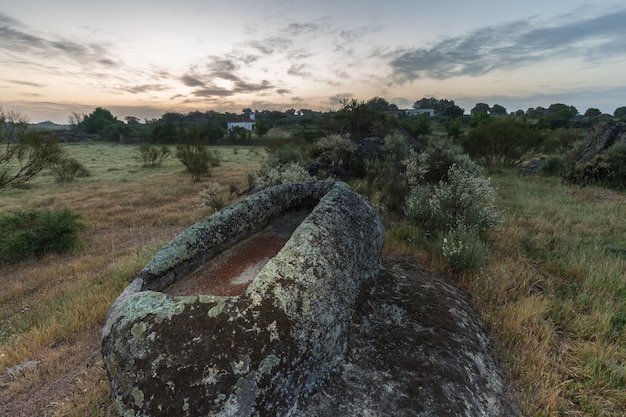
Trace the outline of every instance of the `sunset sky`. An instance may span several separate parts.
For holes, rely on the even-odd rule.
[[[477,102],[502,105],[510,111],[559,103],[576,106],[581,113],[591,106],[611,115],[617,107],[626,106],[626,6],[623,1],[461,1],[451,0],[325,1],[240,0],[236,2],[199,0],[99,1],[4,0],[0,6],[0,106],[23,113],[34,123],[47,120],[65,124],[72,112],[89,114],[96,107],[105,107],[121,120],[126,116],[153,119],[168,111],[188,112],[194,110],[239,112],[244,108],[278,110],[306,108],[325,111],[339,108],[342,97],[365,100],[380,96],[402,108],[410,108],[417,99],[431,96],[453,100],[468,112]]]

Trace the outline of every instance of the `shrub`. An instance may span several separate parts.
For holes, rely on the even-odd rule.
[[[152,146],[148,144],[141,144],[138,148],[139,157],[138,157],[141,162],[143,167],[149,168],[153,168],[160,167],[165,159],[171,156],[171,152],[169,147],[164,145],[159,148]]]
[[[474,228],[463,225],[459,225],[458,227],[451,229],[445,234],[441,241],[441,248],[442,254],[448,264],[453,271],[459,271],[477,269],[482,265],[484,257],[483,250],[483,243],[481,242],[479,234]]]
[[[477,268],[483,262],[483,247],[480,238],[481,233],[498,225],[502,221],[495,209],[495,189],[491,186],[490,181],[472,169],[468,170],[454,163],[446,175],[448,181],[441,181],[436,185],[425,183],[414,186],[406,201],[405,210],[409,223],[424,229],[425,234],[435,247],[435,253],[439,250],[452,270],[458,271]]]
[[[216,182],[212,182],[207,188],[200,192],[200,196],[202,200],[202,205],[210,207],[217,211],[221,210],[226,204],[224,197],[222,194],[220,184]]]
[[[63,157],[64,153],[57,141],[57,136],[48,131],[29,129],[26,118],[18,113],[6,110],[0,105],[0,142],[1,146],[0,151],[0,191],[11,186],[21,186],[45,169],[49,168]]]
[[[565,181],[580,185],[587,185],[595,183],[619,189],[626,189],[626,142],[618,142],[605,151],[596,155],[588,161],[582,163],[569,162],[562,174]]]
[[[302,162],[303,158],[299,149],[298,146],[289,144],[276,147],[277,146],[271,146],[265,147],[269,155],[265,162],[266,165],[271,166],[290,165],[288,164]]]
[[[59,183],[72,182],[76,178],[81,178],[88,177],[91,175],[88,169],[83,166],[77,159],[70,157],[66,158],[62,158],[53,165],[51,169],[55,178],[55,181]]]
[[[257,180],[256,172],[252,170],[246,170],[245,174],[248,187],[248,189],[251,189],[256,184]]]
[[[544,152],[549,153],[555,152],[562,155],[571,149],[575,143],[583,139],[584,135],[580,129],[568,128],[558,128],[551,132],[549,136],[543,141],[543,148]]]
[[[356,149],[356,145],[346,137],[334,134],[320,138],[316,141],[310,153],[313,158],[318,160],[318,161],[342,168],[347,169],[353,154]]]
[[[192,175],[192,180],[195,182],[199,181],[202,176],[210,176],[212,168],[220,165],[220,159],[218,154],[214,153],[203,145],[196,144],[177,145],[176,156],[186,168],[188,172]]]
[[[316,177],[311,176],[302,166],[296,163],[291,163],[286,165],[273,165],[275,166],[264,165],[261,170],[257,181],[257,185],[262,188],[274,186],[282,184],[291,183],[304,182],[316,180]]]
[[[622,141],[615,144],[606,151],[606,159],[611,171],[611,176],[609,179],[610,184],[618,188],[622,189],[626,188],[626,142]]]
[[[386,160],[394,163],[398,163],[404,160],[409,157],[410,151],[410,145],[409,141],[407,137],[397,132],[388,134],[384,137],[384,141],[383,150]]]
[[[84,224],[79,221],[80,216],[72,213],[68,208],[54,210],[36,210],[18,211],[0,216],[0,263],[12,263],[31,258],[40,257],[50,253],[67,253],[79,247],[79,232],[85,228]]]
[[[454,164],[448,171],[448,182],[442,182],[433,188],[423,185],[415,187],[407,199],[406,212],[408,219],[415,224],[423,226],[428,232],[445,232],[462,226],[472,228],[480,232],[484,231],[499,224],[501,220],[495,210],[495,189],[490,185],[490,180],[473,174]]]
[[[445,139],[431,138],[422,152],[418,153],[412,152],[405,161],[407,182],[412,186],[421,185],[436,185],[443,181],[448,182],[448,173],[452,165],[456,165],[472,175],[476,176],[481,175],[481,169],[467,155],[461,154],[454,148],[450,141]]]
[[[462,138],[461,143],[465,152],[475,161],[492,171],[499,171],[505,168],[520,165],[542,142],[542,135],[523,119],[514,117],[505,117],[491,120],[472,129]]]
[[[565,168],[565,164],[562,157],[558,156],[553,156],[545,159],[539,168],[539,172],[543,175],[549,176],[553,176],[560,175]]]
[[[392,161],[386,159],[384,160],[372,160],[366,161],[366,175],[365,179],[367,186],[366,192],[371,201],[375,204],[381,213],[387,216],[396,215],[402,215],[406,197],[409,189],[401,168],[398,164]]]

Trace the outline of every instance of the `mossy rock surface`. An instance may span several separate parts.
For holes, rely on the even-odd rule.
[[[114,398],[120,415],[147,416],[232,416],[279,416],[296,415],[299,402],[321,385],[338,365],[347,346],[347,336],[361,285],[379,275],[384,231],[380,218],[373,207],[344,183],[312,182],[274,187],[260,192],[190,227],[162,249],[113,304],[103,332],[102,351]],[[276,219],[302,209],[311,210],[277,254],[266,263],[241,295],[227,296],[207,294],[174,296],[167,294],[167,288],[248,237],[261,232]]]

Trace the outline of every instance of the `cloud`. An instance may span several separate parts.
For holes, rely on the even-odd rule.
[[[253,40],[248,42],[247,45],[258,51],[264,55],[270,55],[276,52],[282,52],[287,49],[293,44],[293,40],[288,36],[271,36],[273,37],[268,37],[262,40]]]
[[[324,29],[326,25],[325,26],[324,20],[326,19],[322,19],[318,22],[298,23],[289,23],[285,31],[292,36],[299,36],[305,34],[313,33],[317,33]]]
[[[204,82],[193,76],[189,75],[185,75],[180,78],[184,85],[191,87],[196,87],[203,86]]]
[[[120,89],[135,94],[150,92],[157,91],[163,91],[169,88],[165,86],[160,84],[141,84],[143,85],[125,86]]]
[[[294,76],[307,77],[311,77],[312,75],[311,73],[305,70],[306,66],[305,64],[299,63],[297,64],[292,64],[288,70],[287,69],[287,74]]]
[[[206,88],[198,89],[193,92],[193,95],[197,97],[213,97],[217,96],[220,97],[225,97],[233,95],[237,93],[233,90],[222,88],[217,87],[213,88]]]
[[[353,98],[354,98],[354,94],[350,93],[341,93],[328,97],[328,99],[324,102],[327,104],[333,107],[339,107],[341,103],[345,100],[349,100]]]
[[[17,80],[8,80],[8,82],[15,84],[28,86],[41,88],[47,86],[44,84]]]
[[[441,80],[462,76],[481,76],[495,70],[503,70],[531,65],[558,58],[562,59],[574,57],[586,60],[600,60],[626,56],[626,9],[594,17],[579,17],[571,16],[563,17],[558,25],[535,25],[531,19],[517,21],[506,24],[481,28],[462,36],[441,39],[432,45],[422,48],[402,49],[387,54],[394,81],[401,83],[421,78],[431,78]]]
[[[50,36],[50,39],[28,33],[30,30],[16,20],[4,14],[0,13],[0,51],[6,52],[6,56],[10,57],[8,63],[5,59],[1,62],[8,64],[18,61],[22,64],[29,62],[33,66],[39,66],[37,60],[45,59],[53,56],[57,59],[62,59],[75,65],[86,67],[99,63],[103,66],[108,67],[118,66],[119,62],[111,57],[104,45],[94,44],[84,44],[73,40]]]
[[[189,68],[189,73],[179,77],[183,84],[189,87],[199,87],[192,92],[192,96],[201,97],[227,97],[237,94],[259,92],[276,88],[273,84],[267,80],[261,80],[257,82],[246,78],[241,72],[241,63],[229,55],[225,57],[210,56],[208,61],[204,67],[204,71],[200,71],[195,67]],[[230,82],[230,88],[221,85],[223,81]]]

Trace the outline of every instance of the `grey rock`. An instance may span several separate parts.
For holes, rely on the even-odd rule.
[[[41,361],[31,360],[11,367],[7,369],[0,375],[3,379],[10,380],[14,380],[24,373],[26,371],[31,370],[36,368],[40,365]]]
[[[577,156],[575,162],[577,164],[581,164],[589,161],[599,154],[605,151],[616,143],[621,142],[626,142],[626,123],[622,122],[605,122],[597,125],[587,136],[582,144],[574,151]]]
[[[510,417],[521,415],[509,391],[507,380],[493,354],[493,348],[486,329],[464,294],[444,277],[419,267],[419,262],[411,261],[409,256],[383,257],[384,270],[377,279],[365,283],[357,302],[344,359],[338,369],[318,391],[300,404],[299,415],[306,417],[339,416],[416,417],[438,416],[457,417],[473,416]]]
[[[113,304],[103,330],[102,353],[119,415],[148,416],[285,416],[296,415],[299,401],[317,389],[339,364],[345,350],[355,304],[362,283],[378,275],[384,232],[381,220],[373,207],[343,183],[314,182],[279,186],[264,190],[190,227],[161,250]],[[272,221],[305,208],[311,211],[276,255],[266,262],[242,294],[230,296],[213,295],[210,291],[199,295],[169,295],[167,288],[184,279],[222,253],[235,248],[239,242],[271,226]]]

